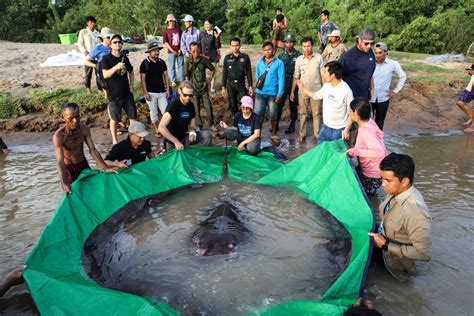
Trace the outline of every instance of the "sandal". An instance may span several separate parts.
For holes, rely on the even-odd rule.
[[[270,138],[271,141],[275,143],[280,143],[280,140],[278,136],[276,135],[272,135]]]
[[[158,132],[155,132],[154,136],[157,138],[162,138],[162,134]]]

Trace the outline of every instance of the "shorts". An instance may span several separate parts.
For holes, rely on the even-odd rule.
[[[116,99],[112,101],[109,101],[108,107],[108,111],[110,119],[114,121],[119,122],[121,119],[121,112],[123,108],[127,114],[128,119],[135,119],[137,118],[137,114],[136,107],[132,96],[131,98],[123,99]]]
[[[470,103],[474,98],[474,93],[465,89],[460,95],[458,100],[463,102],[466,103]]]
[[[376,194],[382,183],[381,178],[371,178],[364,175],[361,171],[359,167],[357,169],[357,173],[364,189],[367,195],[372,196]]]
[[[79,163],[73,164],[65,164],[66,171],[68,183],[70,184],[74,182],[79,176],[83,169],[90,169],[90,168],[86,159],[85,161]]]

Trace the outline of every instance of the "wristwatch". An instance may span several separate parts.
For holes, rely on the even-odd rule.
[[[387,239],[383,245],[381,246],[383,247],[381,247],[383,251],[388,251],[389,240]]]

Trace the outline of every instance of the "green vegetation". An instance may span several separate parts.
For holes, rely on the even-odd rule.
[[[346,42],[352,43],[355,35],[363,28],[371,27],[378,33],[378,40],[386,41],[393,50],[434,54],[443,53],[465,53],[474,37],[474,0],[421,0],[417,1],[403,0],[328,0],[323,2],[314,0],[246,0],[182,0],[178,1],[168,0],[157,1],[153,0],[56,0],[54,6],[47,0],[0,0],[0,40],[31,42],[58,42],[58,33],[75,33],[84,26],[84,17],[91,14],[97,18],[99,28],[106,26],[111,27],[114,31],[127,35],[140,34],[144,36],[151,35],[161,35],[167,13],[174,13],[179,20],[186,14],[192,14],[197,21],[197,26],[201,28],[205,18],[209,16],[214,19],[215,24],[223,29],[225,42],[232,36],[239,36],[244,43],[259,44],[263,41],[271,38],[271,24],[276,6],[282,6],[289,23],[288,31],[300,38],[306,35],[316,37],[320,12],[327,8],[331,13],[330,19],[339,26]]]

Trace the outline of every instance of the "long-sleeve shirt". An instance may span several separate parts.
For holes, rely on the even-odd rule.
[[[274,96],[282,96],[284,92],[285,78],[285,71],[284,64],[278,57],[273,57],[271,65],[266,76],[264,85],[262,89],[257,89],[256,92],[260,94],[264,94]],[[256,68],[256,76],[257,80],[266,70],[269,63],[265,63],[264,58],[262,58],[257,61]]]
[[[199,35],[200,33],[198,29],[194,27],[190,28],[192,29],[188,29],[183,32],[181,36],[181,44],[180,42],[181,49],[183,53],[186,57],[190,57],[189,47],[189,43],[194,42],[199,43]]]
[[[370,102],[384,102],[389,99],[388,94],[390,88],[393,72],[397,75],[399,80],[396,86],[393,90],[394,93],[398,93],[403,87],[407,77],[405,72],[402,69],[400,65],[397,61],[387,58],[386,58],[383,63],[377,63],[373,75],[374,84],[375,88],[375,92]]]
[[[383,228],[382,233],[389,240],[388,251],[383,251],[384,260],[387,267],[392,274],[394,274],[394,270],[412,272],[415,260],[428,261],[431,257],[431,224],[432,218],[421,194],[413,185],[409,189],[395,196],[389,195],[386,199],[379,207],[380,216],[383,220],[382,225]],[[386,208],[387,203],[391,205]]]
[[[252,76],[251,60],[247,54],[241,53],[237,56],[231,53],[225,56],[223,63],[222,84],[226,88],[228,81],[233,81],[245,84],[245,80],[247,77],[247,84],[252,87],[253,83]]]
[[[77,44],[77,45],[80,52],[83,53],[87,52],[88,53],[94,48],[97,43],[97,37],[99,34],[99,32],[95,30],[93,31],[87,28],[80,30],[79,35],[78,37]]]

